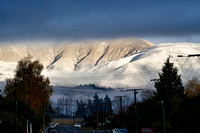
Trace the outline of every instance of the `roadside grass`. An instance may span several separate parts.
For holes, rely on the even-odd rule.
[[[54,118],[53,117],[52,122],[61,124],[62,125],[72,125],[75,123],[73,122],[77,123],[75,122],[79,122],[83,119],[79,118],[76,118],[74,122],[74,119],[72,118]]]

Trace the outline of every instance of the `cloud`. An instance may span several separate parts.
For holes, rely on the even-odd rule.
[[[33,1],[29,0],[21,0],[17,1],[13,0],[0,1],[0,41],[21,40],[69,40],[99,38],[110,38],[134,36],[138,37],[143,36],[163,36],[199,34],[200,30],[200,16],[199,18],[200,9],[198,5],[200,5],[200,1],[169,0],[164,2],[159,0],[145,0],[141,1],[131,0],[89,0],[38,0]]]

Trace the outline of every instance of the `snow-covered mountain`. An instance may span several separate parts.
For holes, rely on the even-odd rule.
[[[161,44],[149,47],[140,51],[138,51],[131,55],[126,57],[122,57],[122,58],[104,62],[93,66],[88,69],[84,69],[84,71],[77,71],[67,72],[61,71],[56,69],[52,71],[44,71],[44,73],[50,77],[53,83],[58,84],[64,86],[72,86],[80,84],[95,84],[99,86],[115,88],[116,89],[139,88],[153,88],[154,83],[150,81],[151,79],[158,78],[158,73],[160,72],[163,65],[169,55],[170,57],[170,61],[174,63],[174,65],[178,68],[179,72],[182,76],[182,79],[184,84],[189,80],[196,76],[199,77],[200,73],[199,74],[200,66],[200,61],[198,57],[177,57],[180,55],[187,56],[191,54],[200,54],[200,44],[196,43],[171,43],[173,44],[167,43],[169,44]]]
[[[153,45],[152,43],[141,39],[120,39],[118,40],[95,41],[81,42],[73,42],[63,43],[59,45],[49,44],[51,45],[35,45],[35,43],[29,43],[26,45],[19,43],[15,45],[5,44],[0,46],[0,74],[1,88],[3,88],[5,79],[13,76],[18,61],[28,55],[33,56],[33,59],[39,59],[45,68],[42,74],[50,78],[52,84],[56,86],[77,86],[81,84],[94,84],[103,87],[109,87],[118,90],[130,88],[139,88],[144,89],[153,87],[153,82],[150,81],[151,79],[158,78],[158,74],[167,58],[170,56],[170,61],[174,63],[182,77],[184,83],[194,77],[194,76],[199,77],[200,61],[198,57],[176,57],[179,55],[200,54],[200,43],[173,43]]]

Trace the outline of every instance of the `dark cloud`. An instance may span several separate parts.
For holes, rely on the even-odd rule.
[[[156,0],[104,0],[16,0],[5,0],[0,2],[0,41],[21,40],[59,40],[101,38],[106,38],[125,37],[134,36],[138,37],[143,36],[172,36],[181,35],[200,34],[200,7],[199,9],[200,1],[198,0],[170,0],[166,1]]]

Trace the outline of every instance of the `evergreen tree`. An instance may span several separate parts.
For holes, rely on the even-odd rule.
[[[89,99],[88,101],[87,108],[87,114],[88,116],[92,114],[93,113],[93,109],[92,100]]]
[[[112,111],[110,110],[111,108],[111,100],[108,96],[107,94],[104,99],[104,101],[106,104],[106,111],[108,112]]]
[[[170,63],[170,57],[168,57],[162,69],[162,72],[159,73],[159,78],[155,83],[155,87],[157,90],[156,95],[159,100],[162,100],[166,102],[171,100],[175,95],[183,96],[184,92],[184,88],[182,84],[181,75],[178,75],[178,71],[176,67],[175,68],[173,63]]]
[[[85,103],[82,101],[78,102],[80,101],[77,101],[77,105],[78,105],[76,113],[76,117],[77,116],[81,118],[85,117],[86,115],[86,103]]]
[[[172,125],[175,127],[179,125],[178,121],[179,119],[179,108],[181,104],[184,94],[184,88],[182,84],[181,77],[181,75],[178,75],[178,71],[176,67],[175,68],[173,63],[170,63],[170,57],[169,57],[164,64],[163,68],[161,73],[159,73],[159,78],[155,83],[155,87],[157,90],[156,94],[156,98],[160,101],[163,100],[164,109],[165,113],[165,123],[167,124],[166,131],[171,132],[177,132],[178,128],[173,128]]]
[[[101,111],[101,103],[104,101],[98,97],[100,96],[98,96],[95,92],[95,96],[92,98],[94,98],[93,103],[94,108],[94,112]]]

